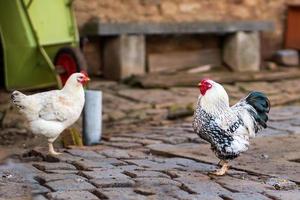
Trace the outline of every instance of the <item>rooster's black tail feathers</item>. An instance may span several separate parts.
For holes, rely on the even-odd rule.
[[[270,102],[266,95],[260,92],[254,91],[247,96],[245,100],[250,105],[256,110],[256,113],[251,113],[253,116],[256,122],[264,128],[268,127],[267,126],[266,122],[268,121],[268,117],[267,113],[269,113],[270,107]]]

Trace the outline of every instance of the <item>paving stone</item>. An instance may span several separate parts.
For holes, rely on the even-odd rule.
[[[273,85],[268,83],[269,82],[244,82],[240,83],[237,83],[236,86],[238,86],[244,93],[246,92],[248,93],[252,91],[258,90],[264,93],[268,96],[274,94],[278,94],[278,89],[277,87]]]
[[[90,179],[94,179],[109,178],[128,178],[128,176],[127,176],[122,173],[124,170],[120,169],[116,168],[118,169],[96,169],[93,171],[83,171],[81,172],[82,174]]]
[[[33,166],[40,170],[44,171],[55,170],[76,170],[76,167],[70,164],[62,162],[55,163],[41,162],[39,163],[34,163]]]
[[[213,194],[218,195],[226,194],[230,194],[231,192],[225,189],[218,184],[212,181],[206,179],[206,177],[201,176],[199,177],[180,177],[173,180],[175,180],[183,184],[182,188],[183,187],[187,191],[194,194],[209,195]]]
[[[96,192],[101,198],[102,199],[120,200],[140,200],[144,200],[149,199],[145,196],[141,195],[134,192],[133,188],[104,188],[102,189],[97,189]]]
[[[99,162],[97,161],[86,160],[84,161],[75,161],[73,164],[80,170],[92,170],[92,168],[113,168],[114,166],[108,163]]]
[[[178,186],[182,185],[178,182],[174,180],[168,178],[156,177],[149,177],[145,178],[135,178],[133,179],[136,183],[137,186],[152,186],[169,185],[174,185]]]
[[[105,150],[101,151],[101,154],[107,157],[114,158],[124,158],[122,159],[130,158],[130,156],[127,152],[126,150],[114,149],[107,149],[109,150]]]
[[[116,187],[131,187],[133,186],[135,182],[129,178],[103,178],[99,179],[91,179],[90,182],[95,185],[99,188]]]
[[[173,186],[164,185],[159,187],[160,189],[161,190],[156,193],[163,195],[164,194],[168,194],[168,195],[177,199],[191,199],[191,197],[196,199],[197,198],[196,195],[192,195],[188,193],[189,192],[183,190],[179,187]]]
[[[160,143],[162,142],[156,139],[151,139],[141,138],[130,135],[122,135],[125,137],[113,137],[109,138],[109,142],[114,143],[114,142],[119,143],[123,143],[121,142],[128,143],[138,143],[144,145],[155,144]]]
[[[31,189],[31,193],[34,194],[43,194],[51,191],[47,188],[39,184],[32,184],[30,185]]]
[[[48,193],[47,196],[50,199],[55,199],[72,200],[98,200],[99,198],[93,194],[87,191],[60,191],[56,192]]]
[[[166,159],[165,162],[169,164],[175,164],[179,166],[185,170],[190,171],[195,171],[208,172],[216,169],[216,166],[209,164],[197,162],[193,160],[189,159],[181,158],[169,158],[171,159]]]
[[[271,200],[271,199],[259,193],[233,193],[229,194],[225,194],[220,196],[225,199],[236,200],[255,200],[253,199],[258,200]]]
[[[72,155],[81,157],[87,159],[92,159],[90,160],[97,159],[105,158],[104,156],[97,153],[93,151],[86,150],[74,149],[70,149],[72,150],[68,150],[66,151]]]
[[[83,170],[87,170],[95,168],[114,168],[112,167],[117,166],[123,165],[127,164],[122,161],[118,160],[114,158],[107,158],[103,159],[93,160],[75,161],[73,164],[79,169]]]
[[[188,166],[182,166],[183,169],[189,172],[199,172],[206,173],[210,172],[215,171],[217,167],[214,165],[207,164],[205,163],[195,162]]]
[[[289,132],[290,133],[300,133],[300,127],[298,126],[294,126],[288,123],[274,122],[270,122],[269,121],[268,126],[274,129],[285,131]]]
[[[273,186],[276,190],[289,190],[296,189],[298,187],[296,183],[288,180],[287,179],[277,178],[269,178],[266,182],[266,184]]]
[[[76,170],[47,170],[44,172],[48,173],[57,174],[78,174],[78,171]]]
[[[287,134],[289,133],[287,131],[272,129],[274,128],[267,127],[269,128],[264,129],[259,132],[257,136],[259,137],[262,136],[273,136]]]
[[[165,195],[157,194],[159,195],[155,195],[147,196],[147,200],[165,200],[163,199],[172,200],[178,200],[178,199],[168,195],[164,194]]]
[[[133,170],[129,171],[124,171],[124,175],[125,173],[126,175],[131,177],[132,178],[136,178],[153,177],[162,177],[169,178],[169,176],[163,173],[155,171],[151,171],[139,170]]]
[[[296,126],[300,126],[300,118],[296,118],[294,119],[289,121],[291,125]]]
[[[42,183],[42,184],[47,182],[59,180],[70,179],[80,179],[78,178],[86,179],[83,177],[79,176],[75,174],[55,174],[43,173],[45,174],[40,174],[35,177],[36,180],[38,180],[38,182]]]
[[[155,156],[151,155],[153,156],[148,158],[155,162],[162,164],[165,163],[177,165],[183,166],[187,166],[189,164],[193,162],[196,162],[192,160],[187,158],[177,157],[167,157]]]
[[[115,111],[117,107],[120,111],[127,112],[134,110],[144,110],[151,107],[151,105],[134,101],[129,100],[125,98],[124,98],[108,93],[111,92],[111,88],[108,92],[103,93],[103,103],[105,106],[103,107],[104,113],[108,113],[112,111]]]
[[[134,159],[130,160],[124,160],[127,162],[131,164],[134,164],[138,166],[146,168],[150,170],[155,170],[162,171],[168,169],[182,169],[182,167],[173,163],[167,163],[164,161],[158,162],[146,159]]]
[[[268,189],[272,189],[273,187],[269,185],[258,182],[253,181],[249,180],[243,180],[235,178],[233,178],[229,176],[223,176],[225,177],[220,177],[215,180],[218,183],[229,190],[233,192],[242,192],[249,193],[247,192],[254,193],[261,193],[266,190]]]
[[[54,191],[61,191],[86,190],[91,190],[95,188],[94,186],[87,182],[82,178],[78,178],[80,179],[72,179],[60,180],[48,182],[44,185],[50,188]]]
[[[113,147],[117,147],[123,149],[128,149],[137,148],[143,146],[139,143],[127,142],[113,142],[111,143],[105,143],[105,144]]]
[[[157,192],[156,191],[153,187],[147,186],[136,186],[134,189],[135,192],[139,194],[146,195],[146,196],[153,195]]]
[[[1,180],[0,185],[0,199],[3,200],[14,199],[12,200],[19,199],[30,199],[31,193],[31,189],[29,185],[25,183],[6,182],[2,182]]]
[[[273,199],[280,200],[296,200],[300,199],[299,196],[300,198],[300,190],[296,190],[282,191],[268,190],[263,193]]]
[[[176,178],[173,180],[177,180],[179,181],[182,179],[180,178],[189,179],[195,179],[195,181],[204,180],[208,180],[212,179],[208,176],[204,174],[197,172],[180,171],[178,170],[166,170],[167,175],[168,173],[172,178]]]
[[[32,200],[46,200],[48,199],[44,196],[40,194],[36,194],[38,195],[32,195]]]
[[[78,156],[72,155],[68,153],[63,153],[63,154],[56,157],[57,158],[58,158],[60,162],[64,162],[71,163],[75,161],[85,160],[84,159],[84,158]]]
[[[162,140],[164,143],[171,144],[178,144],[185,143],[189,141],[189,138],[182,136],[170,136],[172,137],[167,137]]]
[[[187,192],[181,189],[178,186],[165,184],[166,185],[159,185],[161,186],[153,185],[148,185],[140,186],[135,188],[134,191],[140,194],[147,195],[147,196],[152,195],[160,196],[166,198],[171,197],[177,199],[190,199],[191,195]],[[195,197],[194,194],[193,197]]]
[[[273,121],[277,122],[282,121],[280,122],[290,120],[294,119],[294,116],[292,114],[288,115],[274,114],[270,114],[270,118],[269,121]]]
[[[143,170],[144,168],[134,165],[125,165],[121,166],[118,166],[113,169],[118,169],[122,171],[122,172],[126,171],[137,170]]]
[[[153,89],[146,90],[132,89],[129,89],[125,90],[121,90],[119,91],[119,95],[124,97],[132,99],[138,102],[142,102],[146,103],[159,105],[161,107],[166,107],[176,103],[176,102],[173,101],[178,101],[178,99],[173,96],[176,95],[172,92],[167,90]]]
[[[189,194],[191,195],[184,196],[186,197],[182,199],[187,200],[223,200],[222,198],[216,195],[212,194],[208,195],[208,194],[203,195],[199,194],[195,195]]]

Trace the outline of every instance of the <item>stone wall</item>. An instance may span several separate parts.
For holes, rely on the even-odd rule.
[[[75,0],[75,9],[79,27],[81,27],[86,22],[94,18],[97,18],[104,22],[171,22],[195,21],[208,20],[216,20],[220,21],[227,20],[270,20],[274,22],[276,26],[276,31],[273,33],[267,33],[263,35],[264,41],[263,45],[266,51],[270,51],[270,49],[276,49],[281,47],[283,39],[284,28],[284,24],[286,13],[286,5],[289,3],[300,3],[300,0]]]

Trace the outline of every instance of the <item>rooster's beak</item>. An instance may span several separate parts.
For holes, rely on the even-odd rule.
[[[199,88],[201,85],[201,81],[200,83],[198,83]]]

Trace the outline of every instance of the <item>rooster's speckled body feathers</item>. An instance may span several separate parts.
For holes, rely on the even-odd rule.
[[[213,151],[214,151],[217,157],[222,160],[230,160],[235,158],[248,149],[249,145],[249,139],[255,137],[255,134],[261,129],[266,127],[266,123],[268,119],[267,113],[270,111],[270,102],[264,94],[259,92],[252,92],[245,98],[241,100],[235,105],[231,107],[229,105],[229,98],[224,88],[219,84],[211,80],[204,80],[199,84],[201,93],[199,96],[196,109],[194,115],[193,127],[195,132],[203,139],[209,142]]]

